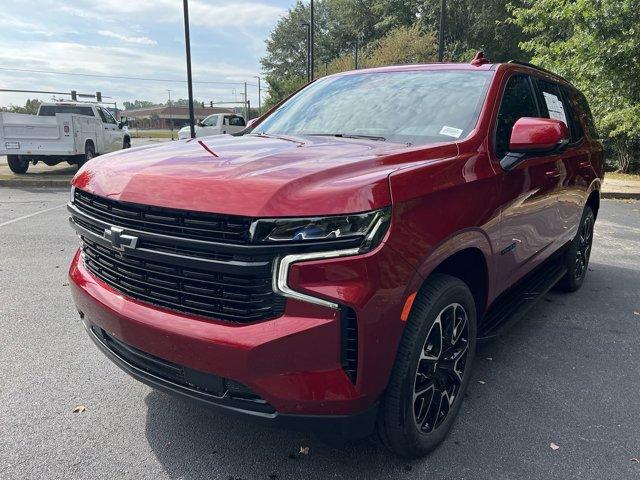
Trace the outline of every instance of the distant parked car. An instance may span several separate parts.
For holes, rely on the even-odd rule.
[[[224,114],[213,114],[207,117],[195,126],[196,137],[202,137],[214,135],[237,133],[245,129],[246,125],[245,120],[242,116],[233,114]],[[188,125],[179,130],[178,135],[179,140],[190,138],[190,126]]]
[[[122,122],[117,122],[113,115],[105,108],[91,103],[58,102],[56,103],[42,103],[36,115],[30,115],[4,112],[0,112],[0,155],[7,155],[9,167],[16,174],[25,174],[30,163],[36,164],[41,161],[50,167],[66,161],[71,165],[76,164],[80,167],[94,156],[130,147],[130,137]]]

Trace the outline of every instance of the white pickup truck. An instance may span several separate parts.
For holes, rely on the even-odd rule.
[[[66,161],[71,165],[76,164],[80,167],[94,156],[130,147],[130,137],[123,124],[118,122],[107,109],[91,103],[60,102],[56,103],[42,103],[36,115],[31,115],[0,112],[0,155],[6,155],[10,169],[18,175],[26,172],[30,163],[36,164],[40,161],[50,166]]]
[[[229,134],[240,132],[246,128],[245,120],[242,116],[233,114],[218,113],[207,116],[205,119],[195,125],[195,129],[196,137],[202,137],[214,135]],[[190,126],[188,125],[178,130],[178,140],[186,139],[190,138]]]

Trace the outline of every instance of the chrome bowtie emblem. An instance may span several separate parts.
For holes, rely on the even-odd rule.
[[[111,243],[114,249],[121,251],[125,249],[135,249],[138,241],[138,237],[133,236],[124,234],[123,229],[116,227],[112,227],[104,230],[103,237]]]

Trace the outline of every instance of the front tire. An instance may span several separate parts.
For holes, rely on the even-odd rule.
[[[7,155],[7,161],[9,166],[12,172],[16,174],[24,174],[27,172],[29,165],[29,160],[22,157],[18,155]]]
[[[123,144],[123,149],[126,149],[131,148],[131,141],[129,137],[124,137]]]
[[[593,232],[595,220],[595,216],[591,208],[587,205],[584,210],[576,236],[567,250],[565,255],[565,260],[567,272],[558,284],[559,288],[566,292],[572,292],[576,291],[581,287],[587,272],[593,240]]]
[[[400,345],[387,391],[383,400],[378,425],[378,432],[384,444],[393,452],[406,458],[415,458],[425,455],[437,447],[444,439],[453,425],[469,381],[471,368],[475,354],[477,328],[474,298],[466,284],[457,278],[448,275],[436,274],[427,280],[415,299]]]

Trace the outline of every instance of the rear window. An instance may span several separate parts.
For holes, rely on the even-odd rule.
[[[41,116],[54,116],[59,113],[62,114],[76,114],[89,116],[93,117],[94,116],[92,108],[87,106],[80,106],[58,105],[48,105],[46,106],[41,106],[38,115]]]

